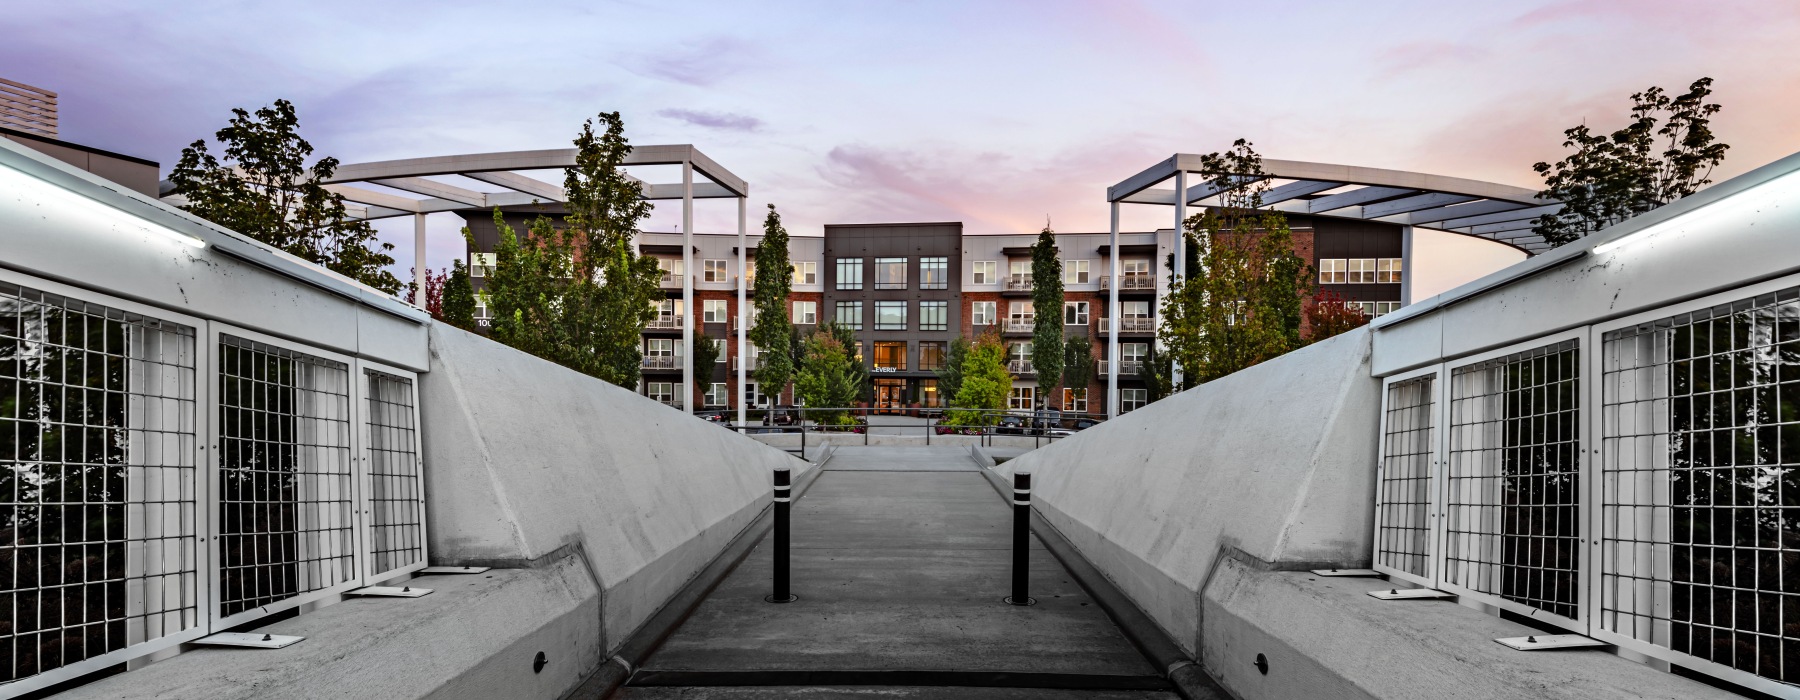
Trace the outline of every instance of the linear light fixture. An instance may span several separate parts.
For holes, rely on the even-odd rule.
[[[1605,254],[1653,237],[1669,229],[1682,226],[1693,226],[1708,217],[1734,212],[1758,209],[1765,206],[1787,202],[1800,207],[1800,172],[1791,172],[1774,179],[1729,195],[1689,212],[1675,216],[1613,240],[1605,242],[1594,248],[1594,254]]]
[[[206,241],[131,214],[58,185],[46,181],[7,165],[0,165],[0,191],[20,194],[27,203],[34,201],[59,213],[85,213],[101,218],[104,225],[123,230],[140,229],[197,248],[206,248]]]

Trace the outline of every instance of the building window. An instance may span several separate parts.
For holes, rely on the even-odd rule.
[[[667,283],[680,282],[684,273],[684,260],[679,258],[657,258],[659,268],[662,272],[662,282]]]
[[[727,405],[728,399],[728,392],[726,383],[711,383],[704,397],[704,405],[710,407],[722,407]]]
[[[1035,387],[1027,386],[1014,386],[1009,397],[1009,409],[1016,410],[1031,410],[1035,408]]]
[[[667,338],[648,338],[646,342],[645,354],[647,357],[664,358],[680,357],[682,346],[679,339]]]
[[[920,318],[919,331],[943,331],[948,329],[947,319],[948,313],[948,301],[921,301],[919,305],[920,311]]]
[[[792,283],[795,285],[812,285],[817,284],[817,262],[799,262],[797,263],[792,263],[793,277]]]
[[[792,323],[799,325],[817,325],[817,303],[812,301],[797,301],[793,303]]]
[[[972,263],[972,284],[979,285],[984,285],[997,283],[996,269],[997,261],[977,261]]]
[[[726,323],[729,318],[727,300],[709,299],[703,301],[703,323]]]
[[[976,301],[971,303],[971,324],[977,326],[994,325],[996,316],[996,302],[990,301]]]
[[[1402,279],[1402,258],[1382,258],[1377,261],[1376,283],[1400,283]]]
[[[919,383],[920,406],[927,408],[938,408],[944,406],[938,387],[938,379],[922,379]]]
[[[1064,284],[1088,284],[1090,260],[1063,260]]]
[[[877,341],[874,345],[874,368],[883,370],[904,371],[906,367],[907,343],[903,341]]]
[[[470,277],[475,278],[483,278],[491,275],[497,263],[497,253],[473,253],[470,269]]]
[[[745,382],[746,400],[750,406],[763,407],[769,405],[769,398],[761,393],[758,386],[755,382]]]
[[[882,290],[901,290],[907,288],[907,273],[906,269],[907,259],[903,257],[884,257],[875,259],[875,289]]]
[[[943,368],[946,349],[944,342],[927,341],[919,343],[919,351],[920,359],[917,368],[923,371],[935,371]]]
[[[480,320],[485,320],[490,318],[489,307],[489,297],[484,293],[475,295],[475,301],[474,318]]]
[[[862,290],[863,260],[859,258],[840,258],[836,260],[837,269],[836,290]]]
[[[835,305],[835,316],[834,321],[838,326],[853,330],[859,331],[863,329],[862,301],[837,301]]]
[[[1320,259],[1318,263],[1320,284],[1341,284],[1346,282],[1346,259]]]
[[[1378,302],[1374,301],[1351,301],[1346,304],[1359,308],[1365,316],[1378,317],[1398,310],[1401,306],[1401,302],[1395,301]]]
[[[1120,410],[1122,414],[1142,407],[1147,402],[1147,390],[1140,388],[1125,388],[1120,390]]]
[[[1074,389],[1064,387],[1062,395],[1062,410],[1071,412],[1084,413],[1088,410],[1088,388]]]
[[[711,339],[716,351],[715,363],[725,363],[728,359],[725,339]]]
[[[947,257],[920,257],[920,289],[948,289],[948,268]]]
[[[1146,360],[1149,349],[1149,343],[1120,343],[1120,359],[1119,372],[1121,376],[1134,375],[1139,375],[1143,373],[1143,365]]]
[[[646,387],[648,396],[654,400],[673,407],[680,383],[663,382],[647,382]]]
[[[875,324],[875,330],[907,330],[907,301],[875,301],[875,308],[876,317]]]
[[[703,281],[708,282],[725,282],[729,281],[727,264],[726,260],[717,260],[709,259],[703,261]]]
[[[1148,319],[1150,316],[1150,303],[1146,301],[1120,301],[1122,319]]]
[[[1009,326],[1031,325],[1035,322],[1034,301],[1012,301],[1009,305],[1009,316],[1007,320]]]
[[[683,319],[683,301],[679,299],[665,299],[652,304],[657,309],[657,318],[651,323],[651,327],[660,328],[677,328],[681,326]]]
[[[1065,309],[1064,318],[1065,325],[1087,326],[1090,321],[1090,302],[1080,301],[1078,302],[1065,302]]]
[[[1128,278],[1139,277],[1147,277],[1150,273],[1150,263],[1148,260],[1139,259],[1135,260],[1122,260],[1122,274]]]
[[[1376,259],[1359,259],[1348,259],[1348,272],[1349,282],[1355,284],[1368,284],[1375,283]]]
[[[1032,342],[1026,341],[1011,344],[1008,349],[1008,372],[1017,375],[1034,374],[1031,357],[1032,351]]]
[[[1030,288],[1032,281],[1031,261],[1027,260],[1021,261],[1009,261],[1009,274],[1007,285],[1009,289],[1023,289]]]

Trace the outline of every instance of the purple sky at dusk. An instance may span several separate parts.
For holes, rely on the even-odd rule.
[[[823,223],[962,220],[970,233],[1034,232],[1048,215],[1059,231],[1098,231],[1106,226],[1104,188],[1176,152],[1214,152],[1245,136],[1267,157],[1414,170],[1536,187],[1532,162],[1559,158],[1561,129],[1583,122],[1608,131],[1622,125],[1629,94],[1655,84],[1679,92],[1700,75],[1716,78],[1717,134],[1732,147],[1719,180],[1800,150],[1800,3],[1789,0],[1610,0],[1293,2],[1240,2],[552,3],[179,3],[97,2],[22,3],[0,15],[0,76],[60,92],[64,139],[172,164],[182,146],[221,127],[233,106],[256,107],[284,97],[297,103],[304,137],[343,162],[566,146],[582,119],[602,110],[622,110],[633,143],[692,143],[751,183],[753,217],[774,201],[795,235],[817,235]],[[432,266],[461,253],[454,215],[433,219]],[[699,231],[734,231],[736,208],[723,201],[699,206]],[[1127,207],[1127,229],[1166,226],[1167,208]],[[669,232],[678,221],[678,205],[658,211],[647,228]],[[410,261],[410,224],[393,222],[398,257]]]

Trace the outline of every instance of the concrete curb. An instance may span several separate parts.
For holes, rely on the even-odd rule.
[[[1217,683],[1196,660],[1186,655],[1174,641],[1094,566],[1085,560],[1067,539],[1034,508],[1032,514],[1032,529],[1042,543],[1096,602],[1127,638],[1175,687],[1176,692],[1187,700],[1236,700],[1234,696]],[[1010,503],[1012,498],[1011,485],[989,467],[980,471],[997,494]]]

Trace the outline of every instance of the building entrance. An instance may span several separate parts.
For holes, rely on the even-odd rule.
[[[876,413],[901,413],[905,408],[906,381],[902,379],[874,379],[874,408]]]

